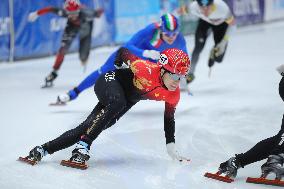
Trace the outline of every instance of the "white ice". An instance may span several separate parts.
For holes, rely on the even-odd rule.
[[[278,84],[281,78],[274,68],[283,63],[284,47],[284,22],[277,22],[264,25],[258,25],[239,29],[232,35],[227,53],[223,63],[214,67],[211,78],[208,78],[208,71],[207,62],[209,51],[213,43],[209,40],[201,56],[196,72],[196,79],[192,86],[193,96],[189,96],[183,91],[176,115],[176,144],[180,153],[192,160],[188,165],[181,165],[170,160],[166,152],[163,125],[163,102],[141,101],[114,126],[103,132],[93,144],[91,150],[91,158],[89,162],[89,169],[84,171],[60,166],[60,160],[70,158],[72,147],[47,156],[37,166],[32,166],[16,161],[19,156],[25,156],[33,146],[42,144],[58,136],[65,131],[75,127],[85,119],[97,102],[97,99],[92,88],[81,94],[78,99],[63,107],[49,107],[49,103],[55,101],[58,94],[65,92],[75,86],[94,69],[98,68],[115,48],[106,47],[93,50],[90,56],[87,72],[83,74],[83,69],[79,64],[78,54],[67,55],[54,88],[50,89],[40,89],[45,76],[49,73],[54,61],[54,57],[21,61],[14,64],[0,64],[0,123],[1,127],[0,158],[0,189],[7,189],[68,189],[82,188],[87,189],[200,189],[252,189],[271,188],[271,186],[249,184],[245,183],[246,176],[255,177],[260,176],[260,166],[264,161],[253,164],[239,170],[238,175],[234,183],[228,184],[205,178],[203,174],[208,171],[215,172],[220,164],[235,154],[244,152],[261,140],[274,135],[279,131],[283,112],[283,103],[278,94]],[[187,37],[189,51],[193,49],[193,37]]]

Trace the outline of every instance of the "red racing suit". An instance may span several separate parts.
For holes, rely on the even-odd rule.
[[[126,48],[121,48],[118,52],[115,62],[116,66],[120,66],[122,62],[126,62],[129,64],[129,68],[125,69],[117,69],[100,76],[97,81],[94,88],[96,94],[99,101],[94,109],[84,122],[75,128],[66,132],[57,138],[43,145],[44,148],[50,153],[66,148],[81,140],[88,144],[90,148],[92,143],[104,129],[108,128],[115,124],[131,107],[141,100],[146,100],[165,101],[164,122],[164,127],[166,142],[166,144],[173,142],[175,142],[175,110],[180,98],[180,89],[178,88],[174,91],[167,90],[163,83],[161,73],[161,67],[157,64],[146,60],[142,60],[131,54]]]

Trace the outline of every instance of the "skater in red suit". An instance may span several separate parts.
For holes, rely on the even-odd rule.
[[[237,174],[237,170],[240,168],[255,162],[268,158],[266,163],[261,166],[262,173],[262,177],[265,178],[268,174],[273,173],[276,175],[276,179],[281,179],[282,176],[284,176],[284,169],[283,165],[284,161],[284,114],[282,120],[281,129],[277,135],[271,137],[263,140],[259,142],[249,150],[247,152],[239,154],[220,164],[219,171],[221,173],[225,173],[228,177],[235,178]],[[277,68],[278,72],[283,76],[279,84],[279,94],[284,102],[284,64]]]
[[[58,51],[52,72],[45,78],[45,85],[42,87],[51,87],[54,81],[58,75],[58,71],[63,62],[64,57],[70,47],[72,42],[78,34],[80,39],[79,48],[79,54],[82,65],[86,65],[90,50],[91,44],[91,37],[93,25],[93,17],[100,17],[103,12],[103,9],[94,10],[86,9],[81,5],[79,0],[66,0],[63,8],[51,7],[47,7],[34,12],[30,13],[28,18],[30,22],[34,22],[39,16],[49,13],[53,13],[59,16],[66,17],[68,19],[62,38],[61,42],[61,46]]]
[[[97,81],[94,88],[96,94],[99,101],[87,119],[77,127],[66,132],[57,138],[31,150],[27,158],[33,161],[40,161],[44,155],[51,154],[55,152],[71,146],[76,143],[76,147],[73,151],[69,162],[82,165],[90,158],[89,151],[92,144],[102,131],[110,127],[140,100],[146,100],[165,101],[164,122],[164,127],[167,152],[172,159],[179,161],[188,161],[179,154],[175,147],[175,110],[180,98],[180,91],[179,87],[180,79],[184,77],[189,72],[190,61],[187,53],[175,48],[162,51],[158,63],[140,59],[134,55],[126,48],[119,49],[115,60],[115,64],[117,68],[124,68],[108,72],[100,76]]]

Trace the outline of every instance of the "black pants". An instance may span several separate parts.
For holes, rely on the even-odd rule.
[[[91,113],[84,122],[75,128],[67,131],[55,139],[44,144],[43,146],[46,151],[50,154],[63,149],[71,146],[77,142],[82,140],[90,145],[98,136],[103,130],[109,128],[135,104],[135,102],[129,102],[126,98],[124,91],[119,82],[115,79],[114,72],[109,72],[105,74],[100,76],[96,83],[95,88],[95,92],[99,101]]]
[[[266,139],[259,142],[253,147],[249,150],[243,154],[239,154],[236,156],[237,158],[240,162],[242,166],[245,166],[252,163],[265,159],[270,155],[275,154],[284,153],[284,115],[283,115],[281,128],[277,135],[274,136]],[[284,78],[283,76],[279,84],[279,93],[284,102]]]
[[[284,141],[282,141],[282,139],[284,135],[284,116],[283,114],[281,129],[278,133],[278,134],[274,136],[263,140],[257,143],[256,145],[246,152],[242,154],[237,154],[236,156],[237,158],[240,162],[243,167],[249,164],[265,159],[270,155],[275,154],[284,153]]]
[[[93,22],[89,22],[91,23],[86,23],[86,28],[81,27],[79,34],[80,41],[79,44],[79,57],[82,62],[88,61],[87,60],[89,56],[91,46],[92,32],[93,26]]]
[[[92,22],[88,23],[84,23],[81,28],[76,28],[73,26],[68,25],[65,29],[62,38],[61,42],[61,46],[57,54],[57,56],[55,62],[52,69],[59,70],[63,62],[65,54],[66,54],[70,47],[74,39],[77,35],[79,32],[79,57],[82,62],[88,61],[87,60],[89,56],[91,46],[91,42],[93,23]]]
[[[224,37],[226,33],[228,26],[229,25],[225,22],[221,24],[216,26],[209,23],[201,19],[199,19],[197,27],[195,34],[195,46],[193,50],[192,56],[190,73],[194,73],[195,71],[196,66],[198,62],[199,56],[205,45],[207,38],[211,31],[213,31],[213,34],[215,45],[219,43]],[[225,53],[224,53],[222,57],[223,57]]]

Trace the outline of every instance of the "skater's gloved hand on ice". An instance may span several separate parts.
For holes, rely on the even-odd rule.
[[[279,73],[280,74],[283,76],[284,76],[284,64],[281,65],[276,68],[276,69]]]
[[[218,57],[224,54],[226,47],[228,43],[228,39],[229,38],[225,37],[214,47],[215,55],[215,57]]]
[[[168,155],[175,161],[184,162],[186,162],[190,160],[184,157],[180,156],[179,152],[177,151],[175,147],[175,143],[173,141],[172,143],[169,143],[165,146],[167,147],[167,151]]]
[[[57,100],[57,101],[65,103],[75,99],[76,98],[77,98],[80,92],[76,86],[75,88],[71,90],[67,93],[62,94],[58,95]]]
[[[70,101],[70,96],[67,94],[66,93],[58,95],[57,100],[58,103],[65,103]]]
[[[154,60],[158,60],[160,56],[160,52],[155,50],[144,50],[143,52],[143,56],[147,58],[153,59]]]
[[[38,13],[35,11],[36,12],[31,12],[28,17],[28,21],[30,22],[34,22],[38,17]]]

